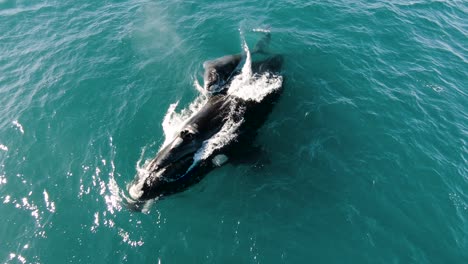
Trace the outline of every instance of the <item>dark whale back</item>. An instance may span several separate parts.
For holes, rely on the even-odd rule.
[[[228,55],[211,61],[207,61],[202,65],[205,69],[204,78],[204,84],[207,91],[212,93],[215,92],[227,83],[229,79],[239,65],[243,57],[239,54],[235,55]]]

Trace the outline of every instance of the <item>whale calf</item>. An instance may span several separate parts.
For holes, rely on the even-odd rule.
[[[268,54],[264,51],[252,54],[244,44],[245,55],[230,55],[204,63],[205,72],[203,89],[206,91],[204,103],[181,125],[179,130],[170,137],[161,148],[153,159],[148,162],[129,187],[129,192],[132,203],[136,207],[145,201],[179,192],[198,182],[210,171],[230,161],[240,157],[246,157],[256,149],[252,147],[259,128],[263,125],[282,91],[283,78],[280,73],[283,62],[283,56],[276,54]],[[269,41],[269,32],[260,42]],[[260,56],[259,60],[252,60],[252,56]]]

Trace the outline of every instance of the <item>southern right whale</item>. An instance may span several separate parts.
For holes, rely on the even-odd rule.
[[[263,125],[282,91],[283,78],[280,74],[283,59],[282,55],[264,53],[264,49],[254,49],[254,53],[261,56],[260,60],[252,61],[250,52],[245,44],[246,55],[229,55],[205,63],[204,85],[203,89],[207,97],[203,105],[182,124],[179,130],[163,145],[154,158],[145,165],[143,172],[136,176],[129,188],[131,201],[135,206],[147,200],[179,192],[199,181],[211,170],[236,157],[248,155],[259,128]],[[271,35],[267,33],[259,43],[268,43]]]

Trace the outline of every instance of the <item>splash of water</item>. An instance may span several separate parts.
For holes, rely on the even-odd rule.
[[[228,89],[227,93],[231,95],[247,101],[249,100],[259,102],[261,102],[265,96],[281,88],[283,80],[282,76],[268,72],[260,74],[253,74],[252,69],[251,54],[244,39],[243,47],[246,54],[246,61],[242,69],[241,74],[235,76],[230,85]]]

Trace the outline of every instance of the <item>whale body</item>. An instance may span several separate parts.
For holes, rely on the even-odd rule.
[[[252,148],[258,129],[263,125],[282,91],[282,77],[280,73],[284,58],[280,55],[268,55],[262,54],[262,59],[250,63],[250,54],[247,54],[243,68],[239,69],[242,59],[240,55],[230,55],[205,63],[204,88],[207,92],[207,98],[202,107],[187,120],[175,134],[158,152],[155,157],[146,164],[142,173],[138,175],[129,187],[130,198],[136,204],[155,198],[179,192],[198,182],[213,169],[239,157],[247,157],[254,148]],[[257,91],[258,87],[263,87],[264,91]]]

